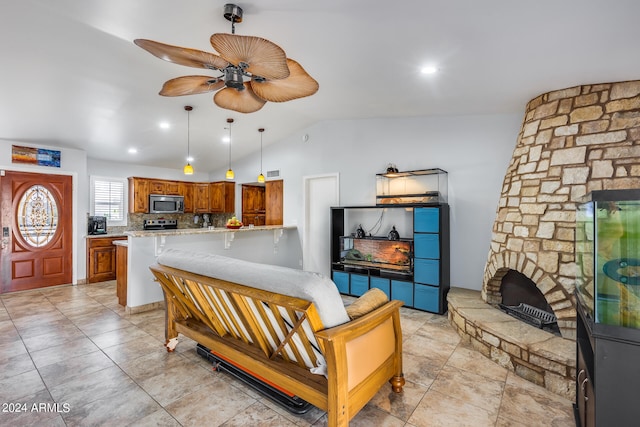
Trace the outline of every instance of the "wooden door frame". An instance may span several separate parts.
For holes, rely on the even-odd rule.
[[[78,253],[79,249],[78,236],[78,217],[77,212],[79,211],[78,198],[79,188],[78,190],[79,181],[77,172],[41,167],[24,167],[16,165],[12,165],[8,166],[0,164],[0,178],[4,177],[4,172],[17,172],[32,173],[48,175],[60,175],[71,176],[72,180],[72,252],[72,285],[78,284]],[[89,189],[88,183],[85,192],[88,209]],[[86,230],[86,218],[82,229]],[[86,252],[86,244],[83,240],[83,245]]]

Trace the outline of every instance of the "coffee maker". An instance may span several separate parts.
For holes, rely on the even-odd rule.
[[[94,235],[107,234],[107,220],[105,216],[88,216],[88,235]]]

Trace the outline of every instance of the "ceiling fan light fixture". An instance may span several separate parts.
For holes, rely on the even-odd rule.
[[[234,172],[231,167],[231,146],[232,142],[231,135],[231,127],[234,120],[233,118],[229,118],[227,119],[229,134],[229,166],[227,171],[225,175],[225,178],[229,180],[234,179],[235,175]]]
[[[187,113],[188,126],[187,127],[187,140],[188,146],[187,159],[187,163],[182,170],[185,175],[193,175],[194,169],[192,165],[190,165],[191,158],[190,153],[190,113],[194,107],[191,106],[185,106],[184,108]]]
[[[265,178],[262,172],[263,168],[263,136],[262,136],[265,129],[263,128],[259,128],[258,130],[260,134],[260,173],[257,178],[257,182],[259,183],[263,183],[265,182]]]

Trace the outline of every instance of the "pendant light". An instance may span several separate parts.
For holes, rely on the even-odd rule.
[[[226,179],[230,179],[228,180],[234,179],[234,172],[231,168],[231,143],[232,145],[231,136],[231,126],[234,121],[234,119],[232,118],[228,118],[227,120],[229,132],[229,168],[226,173]]]
[[[262,136],[265,129],[263,128],[259,128],[258,130],[260,133],[260,173],[257,178],[258,183],[263,183],[265,182],[265,178],[262,172],[263,151],[263,143]]]
[[[190,125],[190,112],[192,111],[193,107],[189,106],[185,106],[184,108],[187,112],[188,121],[187,132],[188,151],[187,158],[187,163],[184,167],[182,172],[186,175],[193,175],[194,171],[193,167],[190,164],[191,159],[190,154],[190,131],[189,133]]]

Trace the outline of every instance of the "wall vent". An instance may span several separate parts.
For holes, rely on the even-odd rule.
[[[267,171],[267,177],[271,178],[272,177],[279,177],[280,175],[280,171],[278,170],[270,170],[272,171]]]

